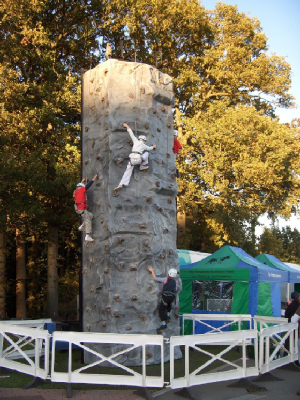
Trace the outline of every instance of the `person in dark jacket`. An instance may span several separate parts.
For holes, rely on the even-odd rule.
[[[167,328],[167,324],[170,320],[170,313],[172,306],[173,301],[174,301],[176,296],[175,294],[178,290],[178,286],[176,280],[177,276],[178,276],[176,268],[171,268],[168,272],[168,277],[156,277],[155,273],[153,268],[148,268],[148,271],[151,272],[153,279],[157,282],[163,283],[163,289],[159,306],[159,314],[161,321],[161,326],[157,329],[157,333],[161,333],[165,329]]]
[[[292,300],[287,307],[285,311],[285,318],[288,318],[288,322],[291,322],[291,318],[295,313],[297,309],[299,306],[299,293],[297,292],[292,292],[291,294],[291,298]]]

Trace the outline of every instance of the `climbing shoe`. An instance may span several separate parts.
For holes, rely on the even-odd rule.
[[[85,236],[85,241],[93,242],[95,240],[90,236]]]
[[[167,325],[161,325],[157,330],[157,332],[158,334],[163,333],[161,332],[167,328]]]
[[[166,323],[169,323],[171,319],[171,317],[169,313],[168,312],[167,317]]]
[[[122,186],[121,184],[117,186],[114,190],[116,191],[122,188],[123,188],[123,184]]]
[[[140,171],[146,170],[150,167],[147,165],[141,165],[139,168]]]

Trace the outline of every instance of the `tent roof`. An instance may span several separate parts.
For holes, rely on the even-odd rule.
[[[276,282],[287,282],[288,278],[288,273],[285,271],[273,269],[265,265],[249,255],[241,249],[236,247],[226,245],[209,256],[202,260],[192,264],[183,266],[180,267],[180,277],[184,280],[192,280],[241,281],[253,281]]]
[[[194,263],[203,259],[212,254],[210,253],[198,252],[189,250],[177,249],[178,256],[179,258],[179,262],[180,266],[189,264]]]
[[[288,282],[295,283],[296,283],[300,282],[300,271],[297,271],[281,261],[275,257],[275,256],[263,253],[256,257],[256,259],[268,266],[277,270],[283,271],[287,271],[288,273]]]

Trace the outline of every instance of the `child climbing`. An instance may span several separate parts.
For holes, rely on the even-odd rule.
[[[161,326],[157,329],[157,333],[160,333],[167,328],[167,324],[170,320],[170,315],[172,304],[175,299],[175,294],[179,288],[176,281],[177,273],[176,269],[172,268],[168,271],[168,277],[156,277],[155,273],[153,268],[148,268],[148,271],[151,272],[153,279],[158,282],[163,283],[163,288],[159,305],[159,314],[161,321]]]
[[[76,213],[82,216],[82,223],[78,229],[81,231],[85,231],[86,235],[85,236],[85,241],[95,241],[90,235],[92,228],[92,224],[93,214],[87,210],[86,191],[91,187],[98,175],[95,175],[92,180],[85,185],[86,178],[82,179],[82,181],[76,185],[76,188],[72,196],[75,198],[75,205],[74,205]]]
[[[182,147],[178,139],[178,131],[176,130],[174,130],[174,138],[173,151],[175,154],[175,159],[177,159],[179,154],[181,153],[182,149]],[[176,166],[176,176],[179,177],[180,175],[179,171],[178,170]]]
[[[136,165],[140,165],[139,170],[148,170],[148,164],[149,150],[156,150],[156,145],[148,146],[146,144],[147,139],[144,135],[140,135],[137,139],[134,135],[128,124],[124,123],[122,124],[127,130],[132,140],[133,144],[132,151],[129,156],[130,160],[128,163],[127,167],[119,184],[114,190],[117,191],[125,186],[129,185],[134,166]]]

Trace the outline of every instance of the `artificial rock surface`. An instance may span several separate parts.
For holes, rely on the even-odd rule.
[[[83,78],[82,130],[83,134],[82,174],[88,181],[98,172],[99,178],[87,192],[89,210],[94,214],[92,230],[93,243],[85,243],[83,247],[83,327],[85,331],[105,333],[134,334],[156,334],[156,330],[160,325],[157,306],[159,302],[162,285],[154,281],[146,268],[153,267],[157,276],[167,276],[168,269],[172,267],[180,270],[176,246],[176,199],[177,191],[175,158],[173,151],[173,124],[172,107],[174,103],[174,97],[171,78],[149,65],[111,59],[84,73]],[[128,123],[136,137],[141,134],[147,136],[147,145],[157,144],[156,151],[149,152],[149,170],[141,171],[135,166],[129,186],[115,192],[114,189],[118,184],[127,166],[132,145],[129,134],[123,126],[124,122]],[[171,321],[163,335],[167,337],[179,335],[179,303],[178,298],[172,308]],[[121,362],[128,365],[140,365],[140,352],[136,351],[127,356],[123,356]],[[148,348],[147,353],[147,364],[160,362],[160,352],[155,348]],[[106,345],[106,353],[110,355],[112,346]],[[180,349],[175,357],[180,357]],[[90,357],[86,354],[86,362]]]

